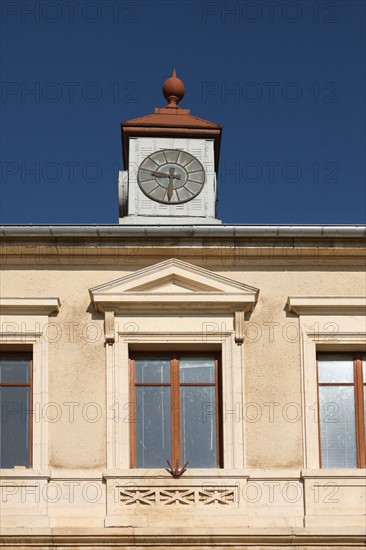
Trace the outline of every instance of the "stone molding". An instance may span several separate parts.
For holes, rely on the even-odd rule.
[[[290,296],[287,301],[288,309],[299,316],[299,324],[301,347],[302,408],[302,419],[305,472],[319,469],[319,446],[318,433],[319,429],[318,420],[314,418],[318,398],[317,393],[316,358],[317,351],[339,351],[343,352],[354,351],[364,351],[366,347],[366,296],[360,296]],[[357,470],[351,469],[350,474]]]
[[[6,297],[8,298],[0,297],[0,314],[20,314],[47,315],[58,312],[60,307],[60,302],[59,298],[18,298]]]
[[[352,314],[366,314],[366,296],[329,296],[313,297],[310,296],[306,297],[289,297],[287,303],[289,310],[290,311],[299,315],[324,315],[331,314],[335,315]]]
[[[102,312],[109,310],[116,312],[125,312],[132,308],[134,311],[139,310],[157,309],[174,311],[191,310],[207,312],[209,310],[225,310],[233,312],[236,310],[251,311],[257,302],[259,290],[255,288],[222,276],[210,271],[173,258],[143,269],[121,278],[90,289],[91,300],[96,310]]]
[[[255,288],[217,274],[213,272],[173,258],[169,260],[148,267],[118,279],[97,286],[89,290],[91,300],[96,311],[105,313],[105,340],[107,344],[113,344],[115,340],[115,315],[131,312],[156,312],[161,315],[167,312],[175,312],[182,314],[191,312],[208,314],[218,312],[228,312],[233,314],[233,322],[236,344],[242,345],[244,341],[244,312],[252,311],[257,301],[259,290]]]
[[[58,313],[60,306],[60,298],[50,297],[35,297],[23,298],[1,297],[0,302],[0,344],[12,345],[16,351],[17,346],[25,344],[32,346],[33,374],[33,402],[41,412],[47,403],[48,395],[48,347],[47,328],[49,321],[49,314]],[[36,470],[47,468],[48,464],[48,422],[42,413],[39,420],[36,419],[37,414],[33,414],[33,425],[32,466],[34,473],[28,475],[37,477]],[[27,477],[24,471],[20,469],[11,469],[11,477]]]

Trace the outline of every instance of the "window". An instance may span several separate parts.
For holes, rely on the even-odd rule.
[[[178,459],[181,464],[189,460],[189,468],[213,468],[221,466],[219,412],[220,408],[219,389],[219,362],[217,357],[209,354],[165,354],[153,355],[136,355],[130,359],[131,394],[135,417],[131,424],[131,467],[167,468],[167,458],[174,468]]]
[[[356,468],[364,468],[366,464],[365,442],[366,400],[365,395],[366,389],[366,355],[343,353],[339,354],[321,353],[317,357],[318,393],[320,432],[319,430],[320,462],[322,468],[335,468],[339,467]]]
[[[32,365],[31,354],[25,353],[0,353],[0,408],[1,412],[0,435],[0,468],[12,468],[16,466],[31,467],[32,463],[31,457],[32,451],[32,427],[30,410],[32,410]]]

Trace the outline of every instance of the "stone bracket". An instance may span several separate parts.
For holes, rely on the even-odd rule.
[[[115,320],[114,311],[112,310],[106,310],[105,313],[105,319],[104,323],[105,333],[105,340],[106,344],[110,345],[114,344],[115,340]]]
[[[244,341],[244,311],[235,311],[234,316],[235,341],[236,345],[242,345]]]

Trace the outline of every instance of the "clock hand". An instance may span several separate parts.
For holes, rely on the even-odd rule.
[[[156,172],[151,172],[151,176],[152,175],[156,177],[169,177],[169,175],[165,173],[161,172],[160,172],[154,171]]]
[[[169,200],[170,201],[173,194],[173,186],[174,172],[174,168],[169,168],[169,182],[167,191],[167,195]]]
[[[170,177],[169,174],[161,172],[151,172],[151,176],[152,175],[156,177]],[[174,179],[176,179],[180,180],[181,178],[181,176],[179,175],[173,175]]]
[[[182,176],[174,174],[175,168],[170,166],[169,170],[169,174],[157,171],[154,171],[150,173],[155,177],[168,177],[169,181],[167,191],[167,196],[169,201],[171,200],[173,193],[173,180],[175,179],[180,180]]]

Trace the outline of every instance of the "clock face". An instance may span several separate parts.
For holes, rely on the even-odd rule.
[[[155,152],[143,160],[139,168],[137,179],[140,188],[145,195],[151,199],[160,203],[167,204],[181,204],[191,200],[197,196],[202,190],[205,182],[205,172],[203,166],[193,155],[184,151],[173,149],[163,149]]]

